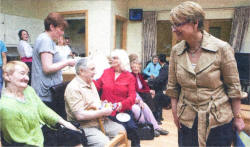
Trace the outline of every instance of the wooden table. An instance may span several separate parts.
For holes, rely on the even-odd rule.
[[[71,71],[64,71],[62,72],[63,78],[64,83],[65,82],[70,81],[75,77],[75,73]]]

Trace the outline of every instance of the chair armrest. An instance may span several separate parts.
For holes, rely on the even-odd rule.
[[[105,134],[104,126],[101,120],[101,118],[97,118],[101,131]],[[95,107],[91,107],[87,108],[87,110],[97,110],[97,108]]]
[[[121,132],[112,139],[109,143],[104,146],[107,147],[113,147],[118,145],[121,146],[128,147],[128,143],[127,136],[126,132],[123,131]]]

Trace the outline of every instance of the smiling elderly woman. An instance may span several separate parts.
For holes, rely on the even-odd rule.
[[[120,49],[115,49],[117,50],[112,51],[111,56],[112,57],[111,68],[105,69],[101,77],[95,82],[96,87],[98,91],[102,91],[101,99],[104,101],[105,100],[109,102],[117,104],[117,109],[116,107],[115,112],[124,112],[128,114],[133,118],[133,115],[131,110],[132,106],[135,102],[136,95],[135,88],[135,79],[131,73],[130,72],[130,68],[128,55],[127,54],[124,50]],[[131,139],[131,146],[136,147],[140,146],[140,141],[139,137],[137,133],[137,127],[133,119],[125,123],[122,123],[119,121],[114,117],[110,117],[112,120],[122,124],[125,128],[128,134],[128,138]]]
[[[61,124],[69,129],[76,130],[76,128],[70,123],[66,121],[59,116],[44,104],[37,95],[32,87],[28,86],[27,84],[29,80],[28,74],[29,70],[28,66],[24,63],[19,61],[9,61],[3,68],[3,76],[7,87],[3,91],[2,96],[0,102],[0,128],[1,134],[7,144],[14,145],[43,146],[44,137],[40,125],[45,124],[53,126],[57,123]]]

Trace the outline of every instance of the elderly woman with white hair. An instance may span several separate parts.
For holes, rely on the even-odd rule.
[[[115,49],[111,54],[112,59],[111,68],[106,69],[102,75],[95,83],[97,89],[102,92],[101,98],[103,101],[105,100],[114,104],[118,104],[114,111],[113,116],[110,116],[111,119],[120,123],[125,127],[128,134],[128,138],[131,139],[131,146],[140,146],[140,140],[136,130],[136,125],[133,119],[131,119],[127,122],[125,123],[119,122],[114,116],[117,114],[115,113],[124,112],[128,114],[133,118],[133,114],[131,110],[132,106],[135,102],[136,95],[135,88],[135,80],[134,76],[130,73],[130,68],[129,59],[127,53],[123,50],[119,49]]]

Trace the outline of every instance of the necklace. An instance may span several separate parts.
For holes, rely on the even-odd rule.
[[[196,53],[200,48],[200,47],[194,50],[195,51],[188,50],[188,52],[192,55],[190,56],[194,57]]]
[[[202,33],[201,40],[197,43],[199,43],[199,47],[198,48],[194,48],[194,50],[190,50],[190,45],[188,51],[191,55],[191,57],[194,57],[196,53],[197,52],[199,52],[197,51],[201,49],[201,46],[203,38],[203,34]]]

